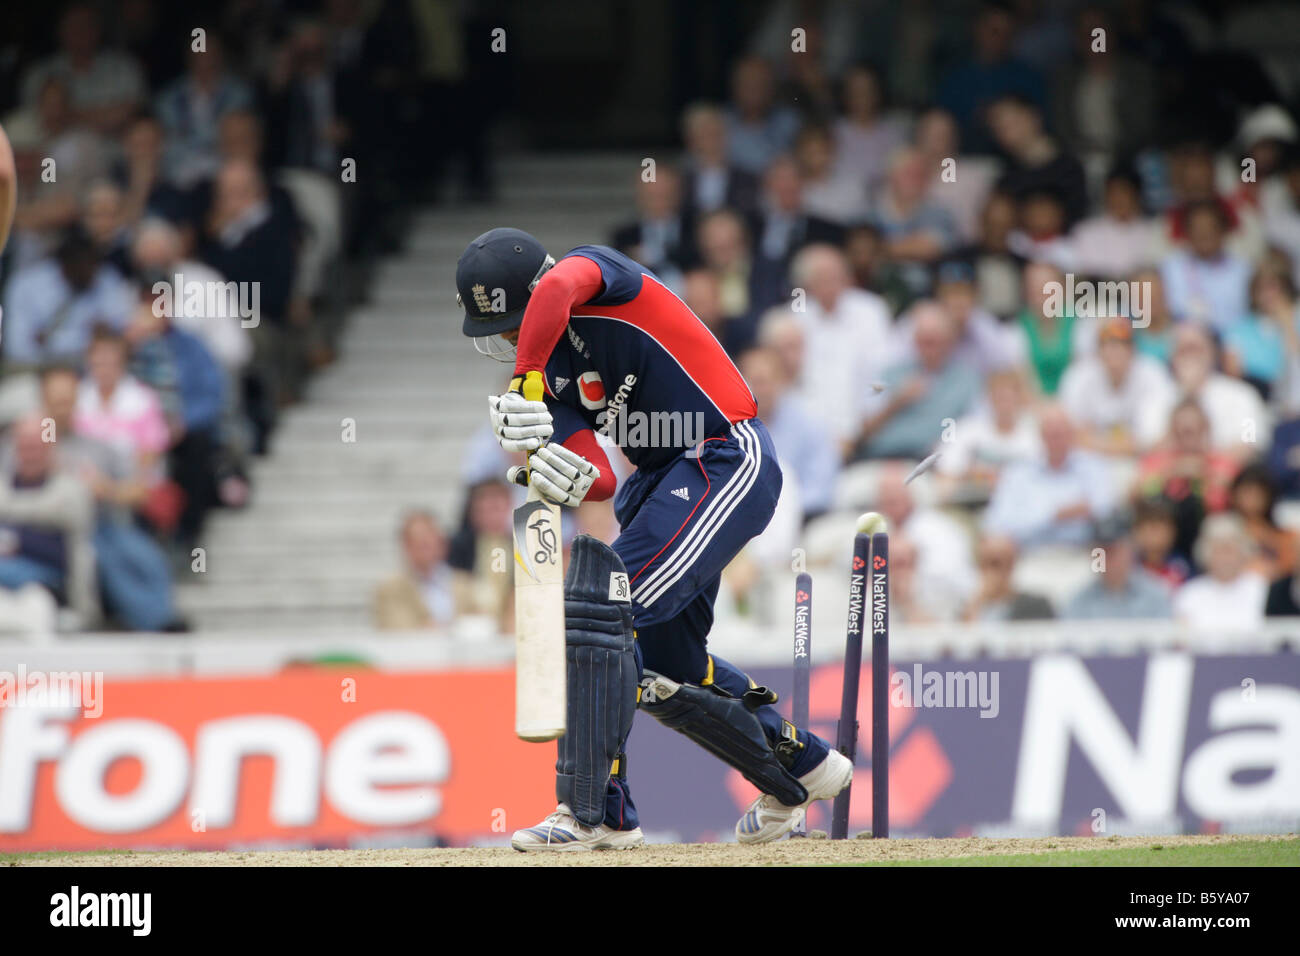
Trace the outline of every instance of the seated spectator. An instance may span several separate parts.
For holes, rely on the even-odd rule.
[[[1142,413],[1150,404],[1169,409],[1176,402],[1173,382],[1165,368],[1155,360],[1136,354],[1132,324],[1129,318],[1112,318],[1101,326],[1096,354],[1074,359],[1062,379],[1059,396],[1062,405],[1077,426],[1080,446],[1105,455],[1131,456],[1150,447],[1163,437],[1163,432],[1150,427],[1154,417]]]
[[[144,77],[136,61],[129,55],[104,49],[102,25],[95,3],[79,0],[65,7],[58,24],[58,52],[31,67],[23,79],[22,90],[24,101],[33,103],[49,79],[56,78],[68,86],[75,124],[87,126],[102,134],[113,135],[121,131],[144,99],[146,91]]]
[[[1139,353],[1167,365],[1172,355],[1175,320],[1169,310],[1163,282],[1159,269],[1151,268],[1138,271],[1130,277],[1130,282],[1138,282],[1144,291],[1146,310],[1146,316],[1133,315],[1136,347]]]
[[[1058,405],[1047,405],[1039,415],[1043,454],[1039,460],[1010,465],[1003,469],[982,524],[987,533],[1012,537],[1023,551],[1045,546],[1084,546],[1090,539],[1094,523],[1108,516],[1115,507],[1115,499],[1104,462],[1092,453],[1077,446],[1073,425],[1065,411]]]
[[[1293,283],[1300,287],[1300,145],[1292,144],[1285,149],[1279,163],[1278,174],[1261,186],[1261,200],[1264,234],[1267,241],[1287,254],[1292,268],[1291,275]]]
[[[756,175],[761,173],[775,156],[788,150],[792,146],[800,124],[797,112],[774,103],[774,79],[771,65],[759,56],[748,56],[738,61],[731,73],[731,101],[726,111],[728,148],[731,164]]]
[[[1190,560],[1176,551],[1178,529],[1174,507],[1162,497],[1138,499],[1134,509],[1132,537],[1137,559],[1143,569],[1164,581],[1170,591],[1181,585],[1192,573]]]
[[[1050,602],[1042,595],[1016,591],[1013,580],[1018,548],[1012,538],[984,535],[977,546],[976,565],[980,576],[978,589],[964,610],[963,619],[969,622],[990,622],[1053,619],[1055,614]]]
[[[669,166],[658,166],[654,179],[648,181],[638,175],[636,197],[639,218],[614,229],[612,245],[636,261],[648,267],[672,286],[677,276],[692,260],[694,253],[691,247],[692,237],[686,228],[681,205],[680,181],[677,172]]]
[[[759,269],[785,276],[795,254],[806,245],[813,243],[839,243],[844,235],[843,227],[810,214],[806,210],[803,195],[803,183],[798,165],[791,157],[781,156],[775,159],[764,174],[760,207],[755,220],[755,254]],[[775,289],[775,283],[768,282],[769,287]],[[783,295],[786,290],[783,286],[780,291]]]
[[[1064,55],[1048,56],[1054,68],[1048,101],[1053,105],[1052,126],[1061,133],[1065,146],[1076,155],[1125,156],[1140,147],[1149,138],[1160,101],[1158,94],[1160,79],[1150,65],[1119,41],[1102,56],[1096,49],[1096,36],[1118,36],[1117,24],[1111,12],[1094,3],[1078,7],[1071,28],[1071,49]]]
[[[1094,561],[1097,578],[1068,601],[1062,613],[1063,619],[1090,620],[1162,619],[1171,617],[1169,590],[1165,582],[1148,572],[1137,559],[1127,522],[1118,515],[1099,523],[1093,536],[1094,556],[1099,548],[1102,553],[1100,566]]]
[[[923,166],[921,154],[911,147],[904,147],[897,150],[891,159],[886,185],[874,203],[871,219],[884,237],[888,256],[906,266],[905,279],[914,290],[919,292],[928,286],[929,275],[927,267],[955,248],[959,237],[955,226],[948,212],[929,198],[930,171]]]
[[[885,115],[885,104],[880,73],[866,64],[858,64],[846,69],[840,80],[841,116],[835,121],[833,129],[836,177],[861,184],[865,198],[873,195],[883,181],[890,156],[904,142],[905,134],[899,124]]]
[[[259,293],[259,314],[253,317],[254,354],[248,408],[255,432],[254,451],[265,452],[278,407],[292,402],[299,394],[308,342],[300,324],[290,324],[289,308],[296,266],[294,244],[296,225],[275,214],[262,174],[247,160],[228,161],[217,178],[211,212],[200,247],[200,259],[232,283],[255,283]]]
[[[1102,214],[1083,220],[1075,226],[1071,235],[1076,267],[1082,274],[1108,279],[1117,279],[1155,265],[1158,257],[1160,238],[1159,226],[1155,221],[1144,216],[1141,201],[1141,181],[1135,169],[1118,165],[1107,174],[1103,195]]]
[[[946,312],[935,302],[923,301],[912,307],[909,319],[913,324],[914,332],[911,355],[886,369],[880,376],[884,389],[878,393],[859,384],[859,394],[863,396],[863,423],[858,433],[859,455],[869,458],[923,458],[930,454],[947,420],[958,420],[971,409],[983,386],[979,371],[955,357],[956,331]]]
[[[126,334],[134,353],[130,366],[137,379],[155,391],[169,420],[172,438],[168,450],[168,472],[184,494],[184,505],[180,513],[176,533],[181,550],[188,552],[194,546],[209,511],[219,503],[218,485],[222,464],[221,427],[228,397],[225,377],[219,365],[199,338],[175,326],[167,315],[154,308],[153,292],[144,289]]]
[[[1207,206],[1218,210],[1220,214],[1219,222],[1225,235],[1237,233],[1242,225],[1235,205],[1220,194],[1217,187],[1214,149],[1206,143],[1199,141],[1188,141],[1177,144],[1169,153],[1169,178],[1173,193],[1166,212],[1166,235],[1170,243],[1182,243],[1190,239],[1190,216],[1198,207]]]
[[[1035,262],[1026,266],[1023,275],[1023,297],[1025,305],[1015,322],[1018,353],[1026,356],[1033,375],[1032,382],[1046,396],[1056,395],[1065,371],[1076,357],[1091,352],[1096,342],[1095,323],[1075,315],[1072,302],[1062,301],[1065,278],[1059,269],[1049,263]]]
[[[1232,324],[1225,330],[1223,338],[1223,369],[1231,376],[1242,379],[1254,386],[1265,400],[1273,398],[1274,389],[1286,378],[1289,369],[1294,369],[1300,359],[1300,330],[1297,325],[1300,314],[1297,309],[1295,288],[1288,273],[1260,266],[1255,272],[1250,285],[1251,310],[1239,321]],[[1300,396],[1279,395],[1280,401],[1292,403]]]
[[[1020,311],[1023,303],[1022,292],[1021,261],[1010,249],[1010,236],[1017,223],[1018,207],[1014,199],[1003,193],[994,192],[988,196],[979,213],[978,235],[973,243],[959,251],[954,255],[972,262],[975,269],[979,304],[987,311],[1002,319],[1009,319]]]
[[[876,295],[853,287],[845,255],[832,245],[818,244],[806,247],[795,258],[791,272],[792,282],[805,293],[804,311],[794,313],[804,332],[803,360],[798,389],[808,407],[816,409],[836,442],[846,449],[856,438],[863,389],[874,379],[881,345],[888,333],[890,318],[886,304]]]
[[[244,81],[226,70],[223,45],[219,33],[209,28],[204,51],[189,50],[186,64],[186,73],[169,83],[157,96],[156,110],[168,139],[165,166],[168,179],[184,184],[214,175],[218,165],[217,150],[218,128],[221,118],[231,110],[246,109],[252,105],[252,93]]]
[[[910,542],[916,553],[915,584],[909,591],[929,609],[929,619],[956,620],[977,586],[976,572],[973,566],[970,537],[964,525],[937,508],[918,505],[905,480],[908,468],[896,463],[888,463],[882,467],[879,478],[876,507],[889,523],[892,547],[895,537],[904,538]],[[891,552],[891,567],[896,567],[896,555]]]
[[[1062,150],[1057,142],[1044,128],[1039,107],[1023,95],[1010,94],[999,99],[988,108],[989,126],[998,145],[1007,157],[1007,167],[995,187],[1020,201],[1032,192],[1049,191],[1059,196],[1065,210],[1064,228],[1068,230],[1087,213],[1088,201],[1084,170],[1078,158]]]
[[[793,380],[788,377],[781,356],[772,347],[757,347],[746,352],[740,357],[739,368],[755,397],[759,416],[768,428],[784,473],[797,476],[804,521],[830,510],[836,480],[840,467],[839,449],[819,418],[812,413],[792,388]]]
[[[238,307],[225,292],[224,278],[202,262],[184,257],[182,235],[174,226],[162,219],[152,218],[144,220],[135,230],[131,253],[131,266],[147,289],[156,294],[161,294],[155,283],[167,283],[165,290],[170,290],[172,307],[169,318],[176,327],[198,337],[233,381],[250,360],[252,353],[252,341],[249,329],[244,326]],[[187,288],[200,288],[202,295],[187,295]],[[220,289],[223,294],[214,297],[208,293]]]
[[[987,402],[979,404],[973,412],[957,420],[952,430],[952,439],[944,444],[935,468],[945,489],[944,497],[965,502],[988,502],[1002,471],[1011,464],[1035,461],[1040,456],[1042,448],[1038,422],[1027,400],[1022,374],[1015,369],[1005,369],[991,374],[987,380]]]
[[[1255,555],[1255,544],[1239,516],[1222,513],[1206,519],[1196,542],[1196,561],[1207,573],[1186,582],[1175,595],[1173,605],[1175,617],[1195,632],[1219,635],[1248,632],[1263,623],[1268,587],[1267,578],[1250,568]]]
[[[352,85],[341,83],[329,47],[329,39],[324,24],[308,18],[298,20],[292,28],[283,50],[268,73],[264,97],[267,111],[267,128],[275,140],[270,151],[278,165],[315,170],[332,177],[338,177],[340,159],[354,134],[346,119],[350,106],[349,97],[360,93]]]
[[[374,625],[381,630],[414,630],[446,627],[452,622],[455,610],[452,586],[453,573],[447,563],[448,549],[446,539],[433,515],[425,511],[411,511],[403,519],[399,529],[405,569],[378,586],[374,598]]]
[[[52,77],[44,81],[32,109],[9,120],[19,178],[14,226],[17,231],[19,265],[30,264],[49,252],[56,244],[62,231],[76,222],[80,211],[80,200],[88,185],[105,173],[110,145],[76,120],[65,81]]]
[[[808,125],[801,130],[795,142],[794,157],[799,166],[802,188],[803,209],[811,216],[845,226],[861,221],[867,213],[867,194],[864,181],[844,175],[837,170],[834,139],[829,129],[818,125]]]
[[[963,139],[974,152],[990,152],[993,146],[986,124],[986,105],[1010,94],[1038,99],[1043,96],[1044,82],[1039,72],[1016,56],[1013,47],[1016,25],[1011,9],[1001,4],[986,4],[971,24],[972,48],[969,60],[954,67],[940,79],[937,101],[952,113],[961,127]]]
[[[904,268],[887,257],[885,239],[879,229],[869,223],[854,226],[844,234],[843,248],[849,263],[855,286],[883,298],[891,315],[901,314],[919,297],[906,280]]]
[[[186,232],[187,239],[191,241],[201,218],[194,198],[190,193],[167,180],[163,174],[164,133],[160,122],[151,114],[142,114],[132,120],[123,137],[123,155],[112,176],[125,193],[125,218],[130,222],[137,222],[146,217],[158,217],[170,222]]]
[[[891,531],[889,592],[891,620],[910,626],[940,623],[952,619],[952,615],[946,615],[932,601],[923,584],[919,570],[919,556],[917,547],[908,536]]]
[[[1240,517],[1248,534],[1254,542],[1255,554],[1251,569],[1261,574],[1271,583],[1284,578],[1290,578],[1297,568],[1297,536],[1295,532],[1279,526],[1274,516],[1277,493],[1275,484],[1267,468],[1263,464],[1252,463],[1241,470],[1233,481],[1230,491],[1231,512]]]
[[[1018,202],[1018,227],[1008,238],[1008,247],[1015,254],[1028,261],[1049,262],[1064,272],[1078,272],[1077,259],[1071,236],[1066,230],[1066,211],[1061,196],[1047,187],[1025,191]]]
[[[513,576],[504,572],[513,558],[513,543],[511,523],[514,506],[514,489],[498,477],[473,484],[468,491],[463,527],[453,536],[448,562],[453,570],[452,587],[457,615],[477,615],[490,617],[503,632],[513,631]],[[602,503],[588,502],[580,510]]]
[[[171,434],[158,394],[127,373],[128,345],[122,334],[100,326],[96,331],[87,354],[88,375],[81,383],[74,418],[75,431],[84,437],[107,444],[133,464],[136,472],[151,489],[158,489],[165,481],[164,454],[170,445]]]
[[[1196,399],[1209,417],[1213,448],[1241,462],[1253,457],[1268,447],[1273,426],[1272,417],[1256,390],[1240,380],[1216,371],[1216,345],[1210,333],[1202,327],[1185,323],[1175,328],[1171,366],[1176,386],[1183,397]],[[1165,409],[1152,403],[1145,406],[1144,413],[1161,418]]]
[[[978,305],[974,271],[964,262],[956,260],[941,264],[936,275],[935,298],[952,323],[955,331],[954,360],[978,370],[982,376],[1018,364],[1017,342],[997,318]],[[891,333],[890,353],[894,361],[914,358],[914,311],[909,311],[896,322]]]
[[[1210,423],[1201,404],[1193,399],[1184,399],[1173,410],[1169,418],[1169,435],[1165,446],[1151,452],[1140,460],[1137,482],[1138,494],[1144,498],[1161,497],[1172,505],[1178,530],[1174,546],[1175,553],[1191,559],[1194,544],[1205,514],[1224,510],[1229,504],[1229,487],[1239,465],[1233,458],[1214,449],[1210,439]]]
[[[1187,240],[1186,247],[1173,252],[1164,259],[1161,269],[1171,312],[1177,320],[1192,322],[1224,332],[1249,312],[1250,265],[1245,261],[1226,251],[1224,245],[1228,224],[1223,210],[1212,202],[1202,201],[1189,205],[1185,214]]]
[[[102,262],[110,266],[123,276],[132,275],[129,250],[131,236],[123,192],[114,182],[103,180],[92,184],[86,192],[83,204],[82,228],[93,243]]]
[[[723,110],[711,104],[697,103],[686,108],[682,120],[682,132],[685,150],[681,188],[682,206],[688,230],[692,230],[702,216],[722,208],[730,208],[744,215],[752,215],[757,209],[759,185],[756,174],[741,168],[730,161],[727,134],[727,121]]]
[[[724,344],[738,350],[749,346],[756,334],[759,315],[782,296],[771,283],[780,277],[758,266],[750,250],[750,244],[743,220],[734,212],[724,209],[708,215],[700,223],[697,238],[703,268],[711,273],[717,282],[726,332]]]
[[[42,419],[32,416],[15,422],[4,445],[0,447],[0,588],[17,591],[38,584],[77,612],[83,626],[94,626],[100,611],[94,588],[94,557],[90,542],[93,524],[93,508],[88,491],[67,465],[58,460]]]
[[[731,355],[740,354],[736,350],[747,332],[742,323],[732,323],[723,308],[720,277],[709,269],[692,269],[683,276],[681,296],[683,301]]]
[[[65,233],[55,258],[35,263],[14,275],[7,288],[4,310],[3,349],[7,367],[33,367],[45,363],[78,360],[86,350],[94,325],[105,324],[118,329],[124,327],[134,304],[134,291],[116,270],[102,262],[91,239],[77,226]]]
[[[977,240],[980,234],[980,219],[996,177],[997,163],[993,158],[962,154],[957,125],[951,114],[942,108],[931,108],[918,115],[913,135],[913,145],[922,158],[922,167],[932,171],[928,195],[929,200],[946,211],[952,220],[963,243]],[[960,176],[955,175],[956,168],[960,168]]]
[[[164,550],[134,522],[134,511],[146,502],[149,488],[138,479],[134,461],[108,445],[76,433],[74,423],[79,385],[76,370],[57,366],[44,371],[41,378],[42,415],[53,424],[59,462],[88,486],[95,500],[94,547],[98,582],[106,613],[130,631],[182,630],[185,626],[175,611],[169,564]]]

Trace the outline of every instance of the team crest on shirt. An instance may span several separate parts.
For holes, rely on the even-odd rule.
[[[577,380],[579,399],[586,408],[596,410],[606,408],[607,402],[605,387],[599,372],[593,370],[581,374]]]

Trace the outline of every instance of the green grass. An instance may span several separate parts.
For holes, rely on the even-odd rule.
[[[1255,841],[1216,845],[1192,845],[1071,851],[1052,851],[1041,853],[922,859],[874,862],[860,865],[885,866],[952,866],[975,867],[998,866],[1078,867],[1229,866],[1300,866],[1300,838],[1270,842]]]

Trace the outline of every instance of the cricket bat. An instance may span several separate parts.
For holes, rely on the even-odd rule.
[[[566,730],[566,665],[561,514],[560,505],[545,500],[530,486],[526,502],[513,512],[513,531],[515,558],[516,681],[515,732],[521,740],[543,743],[560,737]],[[526,400],[542,401],[544,388],[539,374],[526,376],[522,389]]]

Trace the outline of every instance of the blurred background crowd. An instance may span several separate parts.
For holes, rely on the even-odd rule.
[[[250,496],[250,461],[269,452],[282,410],[299,403],[311,374],[335,361],[343,317],[366,297],[372,261],[400,246],[410,209],[422,202],[450,156],[461,154],[461,192],[481,200],[489,190],[473,133],[449,141],[438,132],[453,113],[464,34],[459,21],[432,5],[331,0],[327,3],[76,1],[62,4],[14,4],[7,8],[0,69],[0,118],[12,148],[17,204],[13,233],[0,265],[4,332],[0,342],[0,490],[0,615],[46,621],[62,606],[66,625],[151,630],[186,628],[172,598],[172,579],[191,570],[209,511],[244,507]]]
[[[1027,2],[980,5],[957,37],[928,30],[929,49],[870,56],[851,4],[772,4],[748,51],[732,63],[726,98],[690,103],[681,114],[681,158],[637,184],[637,216],[611,233],[612,243],[663,275],[726,346],[752,386],[786,468],[789,521],[778,518],[751,560],[788,575],[791,554],[848,525],[856,509],[876,507],[893,525],[894,613],[906,624],[1044,618],[1175,618],[1201,630],[1249,629],[1268,615],[1295,614],[1300,448],[1300,160],[1294,64],[1283,65],[1264,8],[1141,3],[1108,5]],[[741,605],[765,578],[742,561],[730,583]],[[938,452],[927,477],[906,484],[912,466]],[[924,98],[902,96],[924,63]],[[1123,282],[1124,299],[1108,300],[1098,291]]]
[[[629,150],[624,203],[610,206],[605,240],[656,272],[717,335],[748,379],[782,460],[787,481],[776,519],[728,571],[720,614],[763,619],[793,563],[839,562],[859,510],[881,510],[893,528],[895,616],[907,624],[1065,617],[1179,619],[1198,629],[1245,628],[1269,615],[1300,614],[1296,533],[1300,520],[1300,24],[1290,3],[873,0],[665,3],[662,35],[615,33],[598,55],[607,80],[536,70],[537,56],[488,58],[498,22],[524,47],[518,24],[555,17],[535,42],[570,46],[587,36],[564,4],[233,0],[197,5],[80,2],[27,19],[17,53],[0,59],[0,114],[16,153],[20,206],[3,269],[0,403],[8,426],[0,464],[0,600],[43,602],[49,593],[88,620],[143,630],[185,626],[167,596],[173,573],[189,566],[207,513],[254,496],[248,461],[273,451],[277,415],[338,352],[344,315],[366,296],[370,262],[401,247],[410,209],[439,198],[462,204],[494,201],[491,141]],[[469,614],[510,629],[508,465],[481,430],[468,443],[457,512],[412,508],[398,529],[403,571],[373,591],[373,622],[382,628],[440,627]],[[178,274],[205,282],[258,282],[260,321],[214,315],[202,299],[157,316],[152,283]],[[572,526],[608,537],[616,532],[607,505],[584,505]],[[1123,282],[1124,310],[1075,292]],[[77,439],[55,456],[40,432],[47,419]],[[588,15],[627,27],[630,6],[616,2]],[[651,74],[628,79],[649,50],[658,56]],[[938,451],[923,478],[905,476]]]

